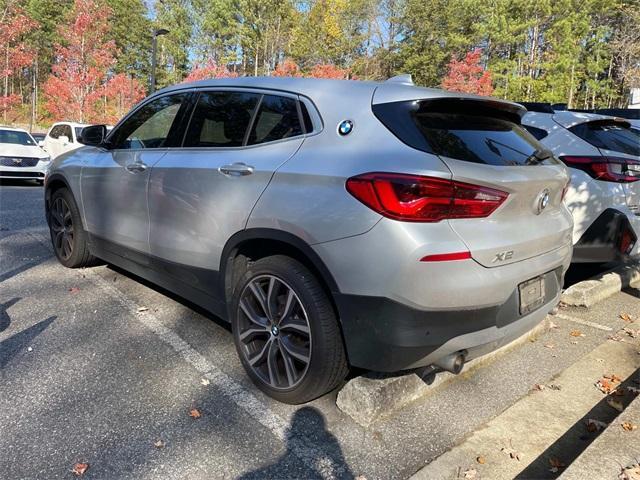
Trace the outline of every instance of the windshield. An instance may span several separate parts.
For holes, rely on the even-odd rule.
[[[35,140],[26,132],[9,130],[0,130],[0,143],[11,144],[23,145],[30,146],[35,146],[36,144]]]
[[[640,134],[637,130],[629,128],[625,125],[613,122],[590,122],[574,126],[569,130],[573,133],[597,148],[633,155],[640,156]]]

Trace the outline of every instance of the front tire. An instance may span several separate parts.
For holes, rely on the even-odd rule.
[[[280,401],[291,404],[298,404],[310,401],[334,389],[346,376],[348,368],[340,331],[334,311],[327,295],[313,274],[303,265],[290,257],[275,255],[252,262],[236,285],[231,304],[231,319],[236,349],[243,365],[252,381],[266,394]]]
[[[88,243],[88,235],[83,229],[79,210],[71,193],[65,187],[55,191],[51,197],[48,218],[50,233],[54,252],[60,263],[69,268],[78,268],[93,265],[97,259],[90,253]]]

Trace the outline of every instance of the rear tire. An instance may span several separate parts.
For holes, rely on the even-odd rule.
[[[52,194],[48,214],[48,220],[51,238],[54,252],[60,263],[69,268],[77,268],[90,266],[95,264],[98,260],[90,253],[88,243],[88,235],[83,229],[79,210],[71,193],[68,189],[62,188],[57,190]]]
[[[235,345],[243,366],[254,383],[266,394],[280,401],[291,404],[305,403],[330,391],[339,385],[349,371],[340,330],[331,302],[318,281],[306,267],[294,259],[281,255],[263,258],[251,263],[236,285],[232,298],[230,311]]]

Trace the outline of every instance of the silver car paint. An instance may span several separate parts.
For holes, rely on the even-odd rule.
[[[285,142],[224,152],[213,149],[131,152],[128,159],[97,148],[86,148],[55,161],[52,171],[72,176],[71,189],[84,208],[87,229],[93,234],[104,235],[124,245],[177,262],[214,268],[224,242],[230,235],[245,228],[267,227],[290,232],[312,245],[345,293],[389,297],[422,309],[470,308],[501,303],[524,280],[559,267],[567,269],[571,255],[571,217],[558,199],[567,175],[563,166],[498,168],[486,166],[458,165],[404,145],[371,114],[371,102],[376,102],[448,96],[457,98],[467,96],[397,84],[299,79],[244,78],[240,79],[196,82],[190,88],[245,87],[280,91],[305,96],[317,107],[323,123],[319,132]],[[345,191],[345,180],[352,175],[375,171],[401,172],[464,180],[504,189],[510,193],[510,200],[489,218],[465,224],[466,220],[416,224],[389,220],[370,210]],[[258,168],[250,178],[228,178],[216,170],[222,163],[244,162]],[[476,260],[435,263],[420,262],[421,255],[454,252],[470,249]],[[531,202],[543,187],[552,189],[552,203],[548,211],[537,217],[531,210]],[[133,176],[123,168],[139,154],[155,156],[145,162],[153,166],[147,176]],[[480,265],[505,249],[514,249],[514,258],[499,267],[490,269]],[[354,121],[354,132],[344,137],[337,133],[337,124],[346,119]],[[82,173],[82,197],[79,190],[78,163],[86,163]],[[182,86],[162,90],[159,95],[186,88]],[[145,224],[148,228],[146,245],[144,238]]]

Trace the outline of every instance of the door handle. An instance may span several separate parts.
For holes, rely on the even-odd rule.
[[[126,170],[132,173],[139,173],[143,172],[147,169],[147,165],[143,163],[137,162],[136,162],[126,165]]]
[[[252,174],[254,170],[254,167],[243,163],[233,163],[235,164],[226,165],[222,166],[218,169],[222,174],[232,176],[244,176]]]

